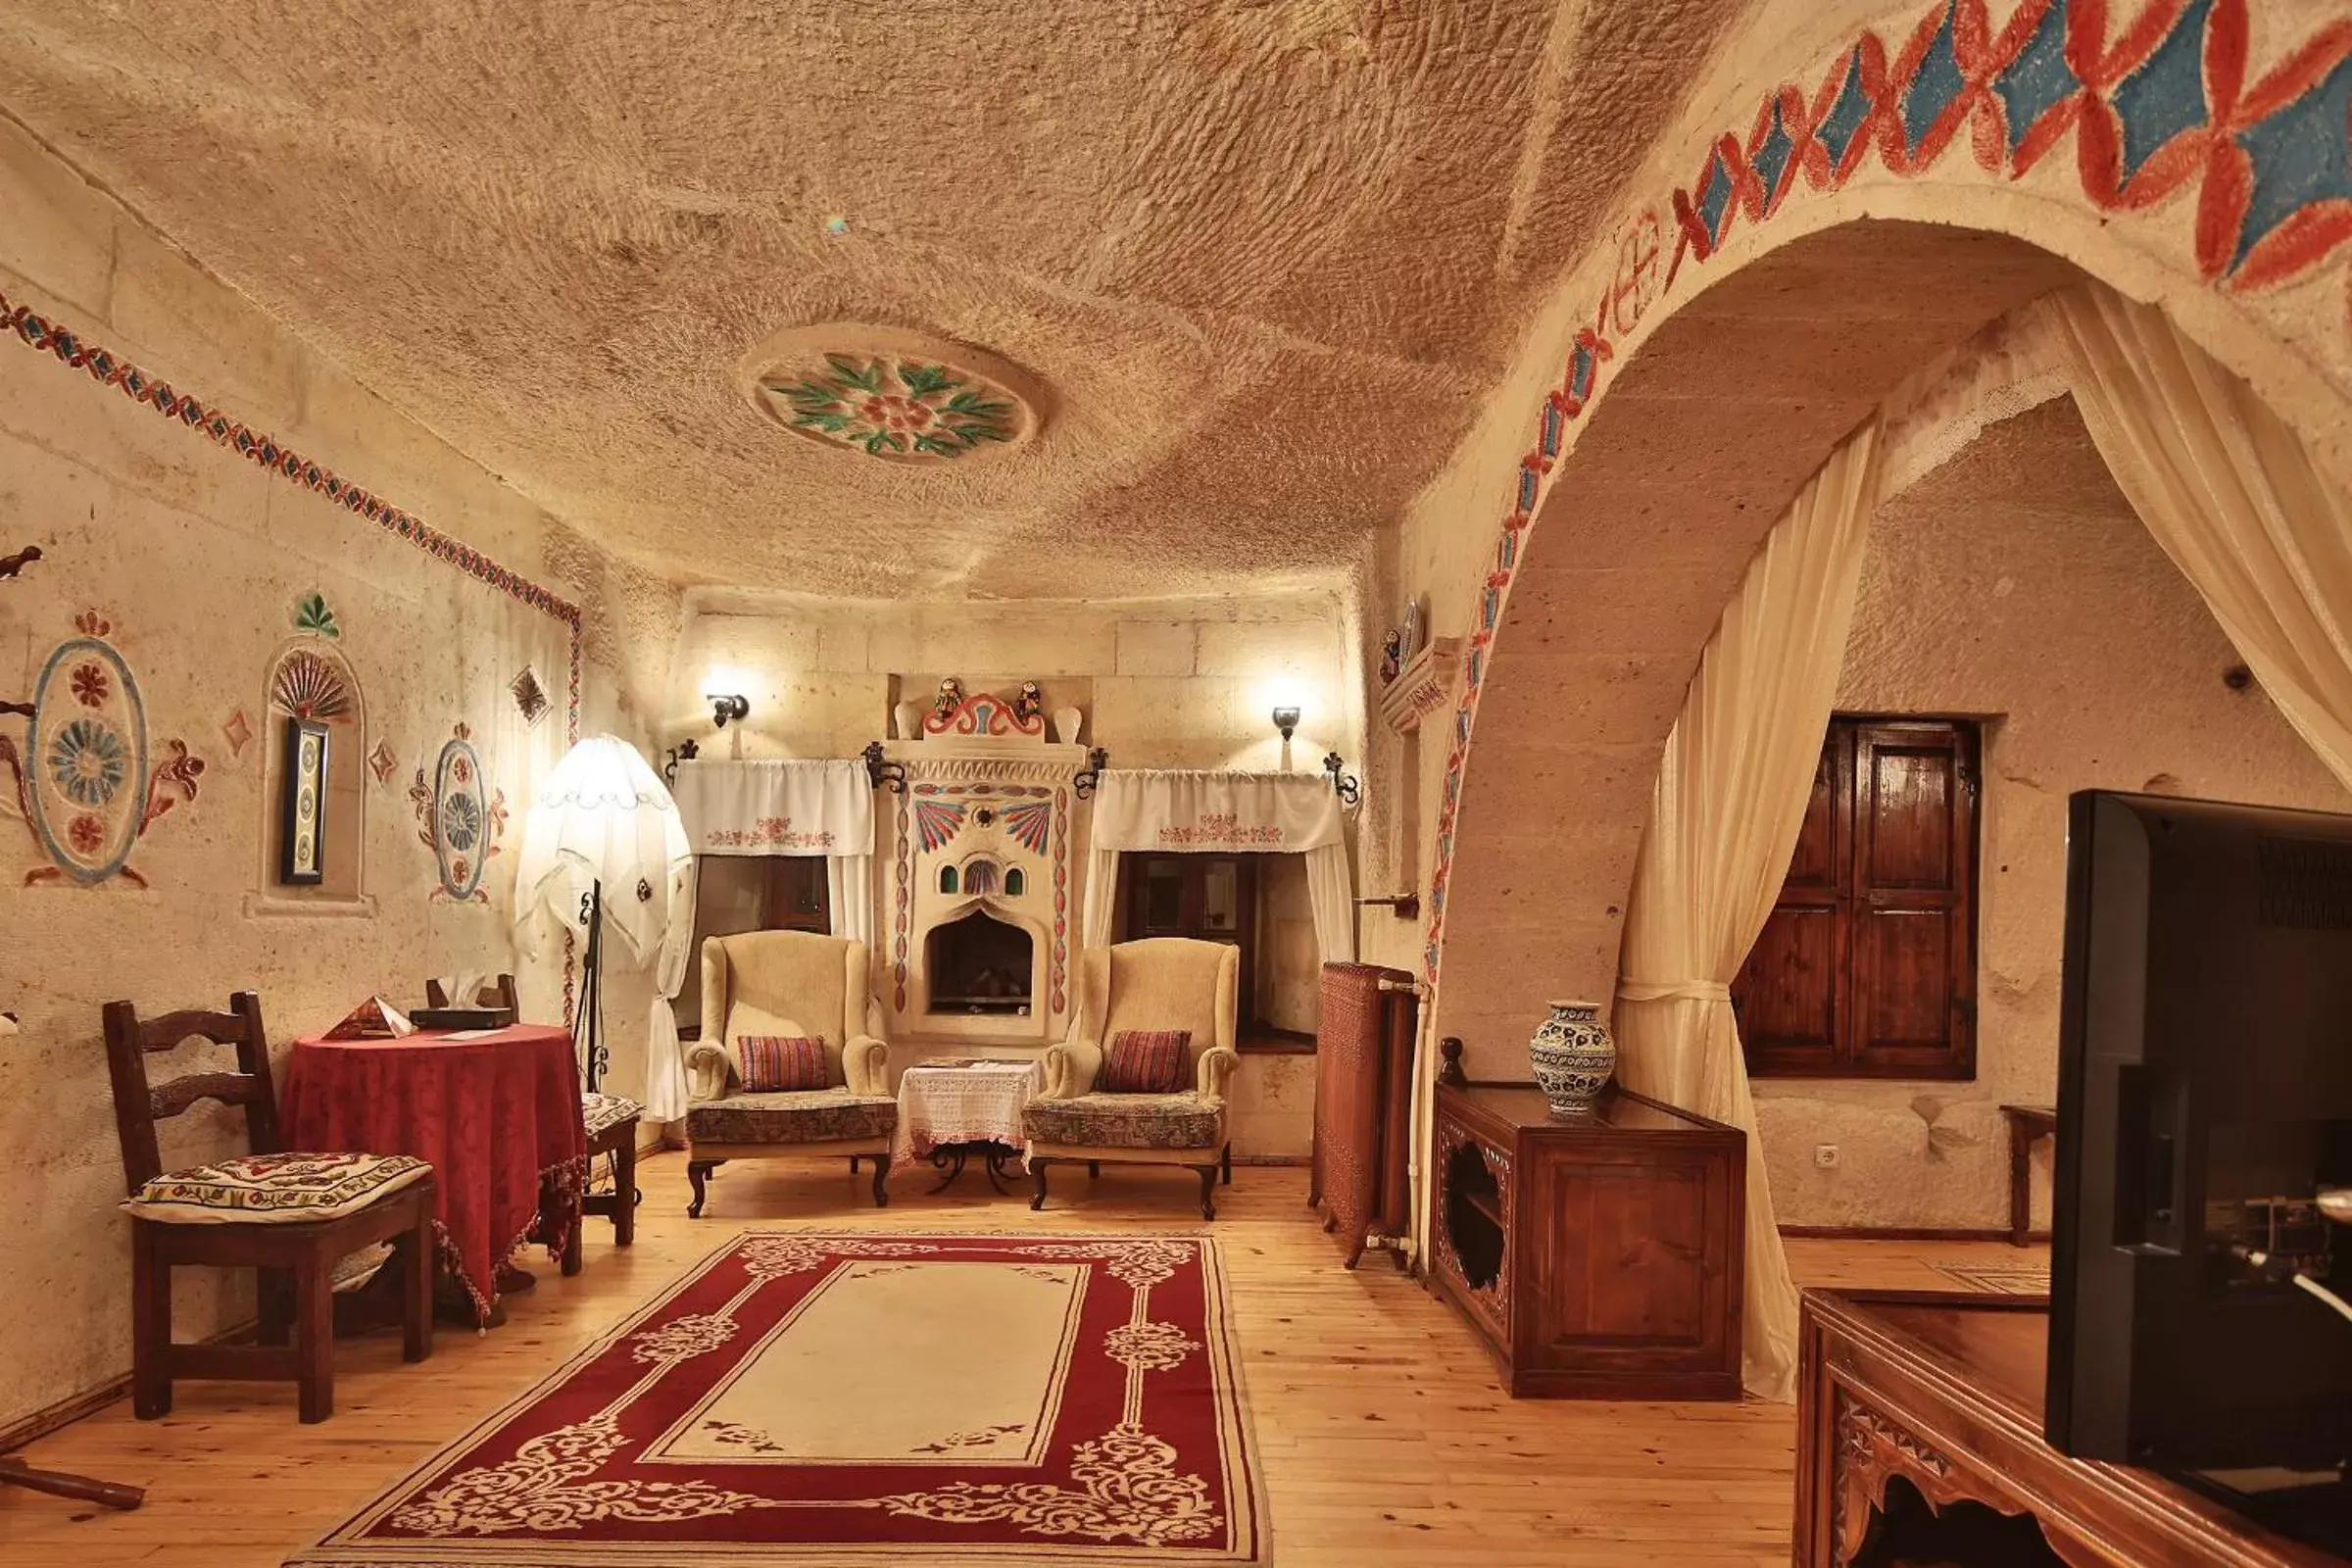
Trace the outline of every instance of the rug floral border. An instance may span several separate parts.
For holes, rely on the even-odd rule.
[[[869,1568],[884,1560],[1000,1564],[1063,1559],[1106,1565],[1188,1563],[1268,1564],[1273,1560],[1258,1449],[1233,1327],[1231,1292],[1215,1238],[1197,1232],[1108,1235],[940,1230],[892,1234],[845,1228],[753,1229],[737,1233],[690,1265],[637,1308],[526,1389],[398,1477],[313,1545],[284,1558],[285,1568],[661,1568],[773,1561],[780,1568]],[[1223,1467],[1226,1541],[1220,1545],[1154,1544],[1145,1533],[1128,1540],[911,1543],[614,1542],[536,1535],[380,1540],[363,1535],[389,1513],[450,1489],[450,1476],[429,1490],[420,1483],[450,1468],[519,1415],[644,1329],[729,1256],[767,1243],[766,1257],[793,1259],[825,1243],[858,1242],[867,1256],[911,1255],[928,1245],[1048,1249],[1095,1262],[1133,1288],[1136,1319],[1145,1320],[1151,1287],[1196,1256],[1200,1278],[1204,1357],[1219,1403],[1216,1441]],[[1182,1491],[1182,1479],[1159,1476],[1165,1446],[1139,1427],[1144,1373],[1159,1366],[1163,1348],[1147,1332],[1110,1352],[1125,1368],[1127,1424],[1078,1447],[1071,1478],[1082,1481],[1088,1470],[1138,1472],[1086,1490],[1129,1507],[1133,1496]],[[956,1485],[919,1496],[917,1516],[978,1520],[1010,1512],[1005,1494],[1050,1493],[1049,1507],[1085,1509],[1088,1499],[1064,1488]],[[548,1450],[535,1457],[455,1474],[469,1499],[489,1472],[541,1470],[597,1453],[601,1432],[593,1419],[525,1441]],[[710,1347],[705,1317],[688,1316],[664,1325],[633,1349],[636,1360],[686,1359]],[[731,1494],[695,1481],[684,1486],[720,1502]],[[509,1477],[490,1476],[493,1492]],[[744,1496],[745,1506],[774,1506]]]

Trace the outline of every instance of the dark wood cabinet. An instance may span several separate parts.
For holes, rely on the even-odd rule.
[[[1460,1310],[1490,1347],[1513,1396],[1648,1399],[1740,1397],[1745,1141],[1742,1132],[1614,1088],[1587,1115],[1558,1119],[1533,1085],[1441,1083],[1437,1091],[1431,1288]]]

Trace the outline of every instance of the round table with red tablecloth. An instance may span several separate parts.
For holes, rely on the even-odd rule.
[[[296,1041],[280,1097],[281,1141],[287,1149],[412,1155],[428,1161],[436,1170],[436,1218],[445,1265],[469,1297],[479,1320],[488,1323],[497,1298],[497,1266],[538,1224],[543,1193],[551,1196],[541,1238],[555,1253],[576,1224],[586,1154],[578,1071],[569,1032],[553,1026],[515,1025],[496,1030],[416,1034],[396,1039],[349,1040],[307,1038]]]

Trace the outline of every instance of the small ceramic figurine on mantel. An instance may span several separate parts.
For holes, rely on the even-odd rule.
[[[1584,1001],[1555,1001],[1547,1004],[1548,1016],[1534,1034],[1530,1049],[1534,1077],[1555,1116],[1587,1114],[1612,1079],[1617,1061],[1616,1044],[1597,1004]]]
[[[953,675],[942,678],[933,706],[934,716],[943,721],[951,717],[963,703],[964,696],[959,680]]]
[[[1380,664],[1380,676],[1384,686],[1393,684],[1400,675],[1403,662],[1402,642],[1402,633],[1400,629],[1391,629],[1384,639],[1382,659]]]
[[[1036,680],[1022,682],[1013,705],[1014,717],[1024,726],[1043,717],[1045,709],[1042,691]]]

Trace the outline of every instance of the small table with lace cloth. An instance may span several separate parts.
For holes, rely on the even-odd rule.
[[[1010,1163],[1026,1155],[1027,1141],[1022,1129],[1024,1106],[1044,1086],[1043,1065],[1039,1060],[948,1058],[917,1063],[906,1069],[900,1080],[894,1161],[926,1158],[946,1173],[935,1192],[955,1182],[970,1155],[980,1153],[992,1185],[1001,1193],[1008,1192],[1002,1179]]]

